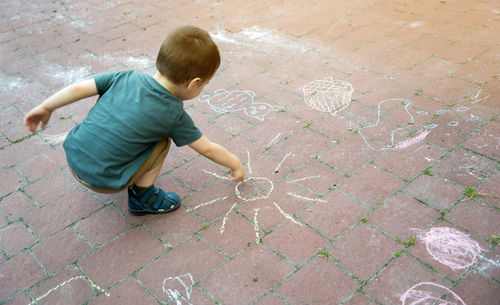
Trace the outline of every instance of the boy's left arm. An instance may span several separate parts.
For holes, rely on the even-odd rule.
[[[244,182],[245,171],[239,158],[235,155],[231,153],[222,146],[210,141],[205,135],[188,145],[193,149],[202,155],[215,162],[232,170],[229,178],[233,181],[237,181]]]
[[[30,132],[35,132],[39,124],[41,123],[41,129],[45,128],[53,111],[58,108],[72,103],[84,98],[90,97],[98,94],[97,88],[94,79],[88,79],[90,80],[79,81],[60,90],[27,113],[24,119],[24,123]]]

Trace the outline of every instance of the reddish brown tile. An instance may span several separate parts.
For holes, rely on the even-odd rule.
[[[75,229],[85,237],[93,246],[98,246],[115,237],[126,232],[130,228],[130,224],[126,220],[114,207],[110,205],[103,209],[80,221],[76,224]]]
[[[25,251],[7,261],[0,264],[0,274],[5,275],[0,278],[0,295],[3,301],[9,298],[40,281],[44,278],[44,273],[33,257],[29,252]]]
[[[463,143],[463,147],[469,148],[473,150],[497,160],[500,159],[500,152],[499,145],[498,132],[500,129],[500,121],[493,121],[484,127],[472,137]]]
[[[404,191],[410,195],[437,209],[442,210],[449,208],[455,204],[459,199],[463,197],[463,188],[441,180],[433,176],[422,175],[405,187]]]
[[[368,218],[368,222],[377,226],[394,237],[399,237],[401,240],[406,241],[412,236],[416,236],[417,234],[416,230],[422,230],[435,221],[439,217],[439,213],[414,199],[402,193],[398,193],[382,205]]]
[[[500,297],[500,293],[498,290],[498,284],[490,279],[487,278],[478,273],[472,272],[456,286],[453,290],[466,304],[472,305],[489,304],[493,304],[498,301]]]
[[[307,223],[327,236],[332,239],[336,238],[359,220],[364,215],[370,210],[362,205],[352,200],[340,193],[331,191],[325,196],[321,198],[324,201],[319,201],[310,206],[300,213],[299,217]]]
[[[81,190],[77,190],[64,197],[41,208],[32,213],[25,218],[26,223],[38,238],[44,238],[90,214],[91,213],[101,207],[101,203],[86,192]]]
[[[403,182],[399,179],[376,166],[372,165],[369,165],[362,169],[353,176],[339,186],[338,189],[360,199],[365,203],[374,207],[379,202],[384,200],[393,193],[403,186]],[[384,181],[382,186],[379,181]]]
[[[249,249],[241,253],[234,259],[224,265],[213,273],[207,278],[201,281],[201,285],[205,288],[222,304],[245,304],[251,302],[261,296],[271,287],[275,285],[279,282],[287,275],[293,271],[293,267],[282,260],[274,253],[258,245],[254,245]]]
[[[318,257],[306,265],[297,272],[287,279],[283,285],[277,289],[277,292],[293,304],[304,304],[308,303],[317,304],[322,304],[333,303],[338,304],[355,291],[358,287],[358,283],[343,272],[331,262]]]
[[[360,224],[336,241],[330,249],[331,254],[333,259],[361,280],[366,280],[374,274],[387,263],[396,251],[403,247],[395,242],[395,241],[379,232],[368,225]]]
[[[0,202],[0,209],[6,214],[8,221],[14,221],[28,214],[31,210],[36,209],[37,206],[27,197],[25,193],[19,191],[11,193],[9,196],[3,198]]]
[[[144,229],[139,227],[131,231],[96,251],[92,254],[80,260],[79,264],[84,272],[98,285],[104,288],[126,277],[127,275],[143,266],[165,250],[162,244]]]
[[[303,264],[321,249],[327,246],[327,240],[309,228],[304,225],[300,225],[293,222],[287,222],[287,223],[263,238],[263,242],[271,247],[299,266]],[[297,242],[288,242],[291,240],[295,240]],[[300,239],[296,238],[300,236]]]
[[[11,256],[31,246],[37,241],[34,237],[29,231],[27,227],[21,222],[14,222],[1,229],[0,230],[0,247],[5,251],[8,256]]]
[[[333,167],[338,169],[347,174],[350,175],[357,170],[375,158],[379,153],[369,148],[364,141],[362,137],[357,134],[354,134],[321,154],[320,159]]]
[[[498,230],[492,227],[490,224],[499,223],[500,219],[500,212],[494,208],[481,203],[477,200],[469,199],[462,202],[446,215],[446,219],[451,221],[453,223],[458,225],[463,228],[478,234],[485,239],[489,239],[494,235],[498,235]]]

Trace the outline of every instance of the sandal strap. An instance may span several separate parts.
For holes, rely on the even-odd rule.
[[[154,189],[153,193],[157,195],[155,201],[150,204],[151,207],[157,210],[160,209],[162,204],[163,204],[164,200],[167,195],[167,193],[161,189],[154,187]]]
[[[146,191],[139,196],[138,200],[141,205],[142,205],[146,204],[149,199],[153,193],[154,193],[157,188],[154,185],[151,187]]]

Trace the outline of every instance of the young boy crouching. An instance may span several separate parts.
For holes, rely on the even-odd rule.
[[[68,164],[75,178],[87,187],[97,192],[110,193],[128,189],[128,211],[134,215],[168,213],[180,207],[180,197],[174,192],[167,192],[154,186],[172,141],[179,147],[187,145],[205,157],[231,170],[230,179],[234,181],[244,181],[245,172],[239,158],[203,135],[183,108],[183,101],[197,97],[212,78],[220,64],[220,55],[217,47],[206,31],[193,26],[182,26],[169,33],[159,50],[156,62],[157,72],[152,76],[134,71],[124,71],[102,75],[89,80],[79,81],[60,90],[27,113],[24,120],[26,127],[34,133],[41,122],[41,129],[46,127],[52,113],[55,109],[94,95],[99,95],[97,102],[89,112],[87,117],[70,131],[63,144]]]

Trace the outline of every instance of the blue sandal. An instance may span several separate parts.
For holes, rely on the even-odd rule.
[[[171,212],[179,208],[180,204],[180,199],[179,195],[173,192],[166,192],[161,189],[157,188],[154,185],[147,190],[147,191],[143,193],[138,195],[130,188],[128,188],[128,210],[131,214],[135,215],[156,214],[161,214]],[[152,202],[148,204],[148,201],[152,195],[156,195],[156,199]]]

